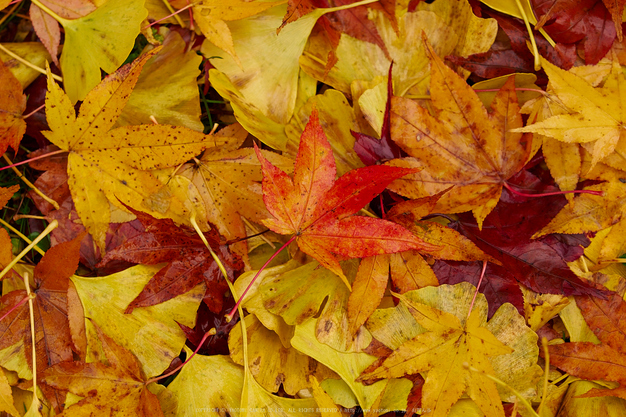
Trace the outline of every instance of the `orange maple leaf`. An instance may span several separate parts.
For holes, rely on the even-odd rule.
[[[341,269],[336,255],[346,258],[364,257],[413,249],[431,251],[437,247],[423,241],[401,226],[384,220],[353,215],[387,187],[391,181],[417,171],[412,169],[382,166],[371,166],[350,171],[335,181],[336,167],[331,147],[319,122],[318,113],[314,110],[301,137],[293,178],[270,163],[259,150],[255,148],[263,170],[263,191],[265,205],[274,218],[262,221],[266,226],[275,232],[283,234],[293,234],[301,250],[318,260],[322,265],[340,276],[349,288],[348,281]]]
[[[407,197],[416,198],[432,195],[454,186],[452,191],[442,196],[434,211],[448,213],[457,213],[472,210],[480,226],[499,200],[503,186],[509,186],[506,182],[526,164],[532,151],[532,139],[510,130],[522,126],[513,77],[509,79],[496,95],[491,106],[492,111],[488,112],[472,88],[437,56],[428,41],[424,38],[426,52],[431,62],[431,102],[434,114],[414,101],[406,98],[393,97],[391,105],[391,138],[413,158],[391,161],[395,165],[421,167],[420,172],[393,185],[391,189]]]

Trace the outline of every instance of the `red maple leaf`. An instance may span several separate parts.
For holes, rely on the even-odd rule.
[[[222,310],[224,294],[228,291],[228,287],[210,253],[194,230],[178,227],[169,219],[156,219],[148,214],[137,211],[127,207],[145,227],[145,231],[135,236],[113,250],[107,253],[98,266],[100,267],[112,260],[124,260],[130,262],[151,265],[168,262],[146,285],[142,291],[127,307],[126,313],[130,313],[134,308],[150,306],[164,302],[188,291],[204,280],[208,285],[204,300],[210,310],[216,313]],[[214,226],[205,236],[213,251],[218,254],[228,273],[229,279],[233,279],[236,271],[244,268],[241,260],[229,252],[228,247],[220,244],[220,238]]]
[[[423,241],[401,226],[385,220],[353,215],[380,193],[394,180],[417,171],[412,169],[383,166],[371,166],[350,171],[335,181],[336,167],[331,147],[319,123],[318,112],[314,110],[301,137],[293,178],[271,164],[256,147],[263,172],[263,191],[265,205],[274,218],[265,220],[264,224],[273,231],[283,234],[293,234],[300,249],[313,257],[324,266],[338,275],[350,286],[339,265],[337,256],[344,258],[364,257],[413,249],[432,251],[435,247]]]
[[[460,214],[458,222],[450,223],[451,227],[470,239],[483,251],[499,261],[502,265],[489,264],[485,274],[485,286],[480,289],[489,300],[491,315],[503,302],[510,302],[523,312],[523,300],[521,292],[517,286],[518,281],[535,292],[570,295],[591,295],[597,297],[606,297],[606,293],[576,276],[569,268],[567,264],[583,255],[583,248],[589,241],[583,235],[563,235],[553,234],[534,240],[530,237],[548,223],[566,203],[564,196],[554,196],[539,198],[529,198],[516,196],[504,189],[501,199],[496,207],[486,218],[481,231],[470,213]],[[476,284],[482,266],[477,263],[452,263],[444,261],[437,261],[433,268],[441,284],[454,284],[465,280]],[[528,171],[522,171],[511,180],[519,188],[546,191],[556,191],[555,187],[539,182],[538,178]]]

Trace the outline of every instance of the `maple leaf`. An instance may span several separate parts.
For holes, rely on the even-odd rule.
[[[613,260],[626,252],[626,242],[624,242],[624,230],[626,223],[622,210],[624,206],[626,195],[626,186],[617,180],[589,187],[588,188],[604,192],[602,197],[589,194],[583,194],[574,199],[573,203],[566,206],[541,230],[532,237],[539,237],[552,233],[565,233],[572,234],[579,233],[596,232],[609,228],[611,229],[603,240],[598,261],[600,262]]]
[[[506,181],[522,168],[529,158],[532,141],[518,133],[511,133],[509,129],[523,125],[512,78],[499,90],[492,104],[492,112],[488,114],[477,95],[467,83],[443,63],[424,38],[431,63],[431,101],[435,116],[409,98],[394,97],[392,101],[391,132],[396,143],[415,159],[391,161],[395,165],[422,167],[421,171],[404,180],[396,182],[390,189],[403,195],[415,198],[435,194],[453,185],[454,189],[446,194],[439,200],[436,211],[457,213],[472,210],[480,226],[485,218],[497,203]]]
[[[146,307],[164,302],[185,293],[204,281],[207,285],[205,301],[210,310],[216,313],[222,310],[223,298],[228,288],[217,265],[201,239],[194,230],[179,228],[169,219],[158,220],[148,214],[130,209],[144,226],[146,230],[106,254],[100,264],[105,264],[111,260],[118,259],[149,265],[154,265],[165,262],[169,263],[155,275],[146,285],[143,290],[126,308],[126,314],[138,307]],[[220,246],[220,237],[213,227],[205,236],[214,251],[221,259],[229,274],[229,279],[233,280],[236,272],[243,267],[240,260],[229,253],[227,246]]]
[[[550,80],[550,85],[558,99],[570,110],[570,114],[559,114],[548,118],[538,123],[514,130],[520,132],[533,132],[554,138],[567,143],[582,143],[592,156],[592,167],[601,160],[609,156],[616,150],[620,152],[626,145],[626,141],[622,140],[622,127],[626,120],[626,116],[622,110],[621,95],[626,85],[626,79],[618,62],[614,61],[611,71],[602,88],[595,88],[587,81],[571,72],[565,71],[542,59],[542,65]],[[619,164],[624,158],[620,157],[615,160],[607,160],[613,165]]]
[[[593,389],[582,397],[603,396],[615,396],[626,399],[626,352],[624,348],[626,344],[626,329],[622,319],[626,313],[626,304],[620,295],[612,292],[605,300],[584,296],[575,297],[577,304],[590,328],[602,343],[598,345],[590,342],[578,342],[549,345],[550,363],[572,375],[586,379],[614,381],[619,382],[620,386],[614,389]]]
[[[22,91],[22,87],[19,82],[3,62],[0,59],[0,155],[4,154],[9,147],[17,152],[21,139],[26,130],[26,124],[21,115],[26,108],[26,97]]]
[[[317,259],[321,264],[342,278],[348,287],[350,286],[339,264],[335,255],[350,258],[397,252],[410,249],[433,250],[433,246],[422,241],[402,227],[387,221],[357,216],[351,216],[378,194],[392,181],[415,171],[410,169],[380,166],[366,167],[350,171],[335,182],[336,168],[332,150],[321,127],[315,109],[302,135],[294,172],[293,179],[270,163],[256,147],[257,155],[262,164],[264,203],[274,218],[262,221],[265,225],[275,232],[283,234],[293,234],[301,250]]]
[[[446,416],[452,406],[466,390],[468,394],[487,416],[504,415],[496,385],[483,374],[493,375],[494,371],[487,357],[508,354],[515,351],[500,341],[484,326],[486,320],[479,309],[474,309],[464,323],[455,315],[417,302],[403,296],[397,295],[407,307],[417,322],[427,330],[401,345],[379,365],[367,369],[357,380],[368,383],[383,378],[395,378],[410,374],[428,371],[423,390],[422,407],[431,410],[432,416]],[[482,372],[473,372],[463,367],[465,361]]]
[[[476,222],[468,214],[461,214],[458,221],[449,225],[471,240],[482,250],[500,262],[501,266],[493,264],[487,266],[485,294],[489,296],[490,304],[499,305],[505,302],[512,302],[521,313],[523,309],[521,291],[515,286],[515,280],[536,292],[571,295],[589,294],[598,297],[603,297],[604,293],[585,281],[577,277],[569,268],[567,263],[579,258],[583,252],[581,245],[588,245],[588,240],[581,236],[552,235],[539,239],[532,240],[533,234],[542,228],[567,203],[563,196],[536,198],[516,197],[507,190],[494,210],[486,219],[481,230]],[[477,281],[480,267],[475,264],[471,268],[457,264],[442,264],[433,266],[440,282],[453,283],[468,280]],[[540,184],[535,176],[524,170],[517,178],[520,186],[549,191],[555,187]]]
[[[44,370],[58,363],[72,360],[73,346],[68,318],[68,304],[67,293],[70,277],[78,267],[80,244],[85,232],[69,242],[60,244],[49,249],[34,270],[34,287],[32,291],[36,296],[34,300],[35,329],[30,328],[28,303],[22,303],[28,296],[26,290],[21,289],[12,291],[0,298],[0,306],[4,307],[0,312],[0,317],[8,314],[0,323],[0,349],[8,348],[23,339],[28,347],[31,339],[31,332],[35,332],[35,346],[37,366],[38,370]],[[43,385],[42,389],[56,409],[63,401],[63,396]],[[31,356],[27,354],[27,359],[31,365]]]
[[[596,64],[609,51],[616,37],[616,26],[610,23],[611,15],[601,0],[532,0],[534,10],[539,19],[535,28],[544,30],[557,42],[566,44],[577,43],[583,47],[586,64]]]
[[[182,203],[170,197],[164,201],[153,201],[163,189],[162,183],[147,170],[177,165],[200,153],[208,144],[208,136],[182,127],[159,125],[126,126],[111,130],[128,99],[143,66],[159,49],[155,49],[108,77],[88,94],[77,117],[70,101],[51,78],[48,79],[48,92],[46,96],[47,119],[52,131],[42,132],[49,140],[60,148],[69,152],[68,163],[69,186],[78,213],[83,223],[101,249],[105,246],[106,231],[111,220],[109,202],[123,209],[119,201],[136,208],[154,207],[152,214],[172,217],[179,223],[187,222],[188,215]]]
[[[103,348],[104,356],[98,361],[88,363],[84,362],[68,361],[60,363],[46,370],[43,375],[42,381],[55,388],[68,390],[74,394],[85,398],[65,409],[61,416],[108,414],[113,415],[120,414],[140,416],[163,416],[159,400],[147,387],[147,379],[142,372],[140,363],[132,353],[119,345],[96,326],[97,333]]]

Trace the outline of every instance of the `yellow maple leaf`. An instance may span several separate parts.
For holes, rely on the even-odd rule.
[[[403,296],[397,295],[407,306],[419,324],[428,330],[398,347],[379,367],[365,371],[358,380],[367,382],[385,378],[397,378],[405,375],[429,371],[423,389],[422,407],[431,411],[428,416],[447,416],[451,408],[465,391],[487,416],[503,416],[504,413],[496,385],[482,373],[470,371],[463,365],[466,363],[486,374],[493,375],[494,371],[488,357],[510,354],[513,350],[501,342],[484,326],[484,319],[478,309],[473,310],[464,325],[456,315],[436,309],[427,305],[414,302]]]
[[[65,41],[60,61],[66,91],[72,103],[84,99],[88,92],[97,85],[101,78],[101,67],[106,73],[111,73],[118,69],[128,56],[134,45],[135,38],[140,33],[140,24],[146,17],[148,12],[143,5],[145,0],[110,0],[103,4],[90,14],[77,19],[66,19],[58,15],[40,2],[35,0],[34,3],[60,23],[65,31]]]
[[[567,143],[581,143],[592,154],[592,167],[618,150],[618,155],[623,155],[622,151],[626,149],[626,135],[623,130],[626,122],[626,108],[623,104],[621,96],[626,90],[626,78],[618,61],[614,60],[611,71],[602,87],[595,87],[589,82],[572,71],[564,71],[542,58],[542,66],[550,80],[550,86],[556,97],[569,110],[569,114],[559,114],[525,127],[511,130],[515,132],[531,132],[554,138]],[[611,165],[618,169],[623,167],[623,156],[615,160]]]
[[[163,184],[147,170],[163,168],[180,164],[198,154],[210,143],[209,136],[183,127],[160,125],[126,126],[111,130],[125,105],[136,82],[142,67],[159,49],[155,49],[109,76],[88,94],[77,117],[69,98],[49,76],[46,99],[47,119],[51,130],[42,132],[53,144],[68,152],[68,165],[69,185],[77,211],[83,223],[100,247],[104,249],[106,231],[111,218],[109,202],[123,209],[119,201],[139,210],[148,211],[157,218],[169,217],[182,224],[188,215],[180,201],[171,198],[152,211],[145,201],[160,193]]]

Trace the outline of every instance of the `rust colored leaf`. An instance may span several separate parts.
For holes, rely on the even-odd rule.
[[[621,386],[613,390],[603,389],[594,389],[585,394],[586,397],[599,396],[615,396],[626,399],[626,328],[622,322],[626,308],[626,303],[618,293],[611,293],[606,300],[593,298],[588,296],[577,296],[576,301],[588,325],[603,344],[598,345],[588,342],[567,343],[550,346],[550,360],[552,364],[572,375],[591,380],[598,379],[619,382]]]
[[[324,266],[338,275],[350,286],[338,263],[337,256],[348,258],[363,257],[412,249],[434,250],[434,246],[424,242],[400,226],[383,220],[351,215],[355,213],[382,191],[391,181],[416,171],[411,169],[382,166],[372,166],[350,171],[335,181],[336,168],[332,150],[319,123],[316,109],[312,114],[301,138],[293,179],[270,163],[257,148],[257,156],[261,162],[264,176],[263,183],[264,201],[268,210],[275,218],[264,220],[264,224],[275,232],[283,234],[296,234],[296,240],[301,250],[312,256]]]

